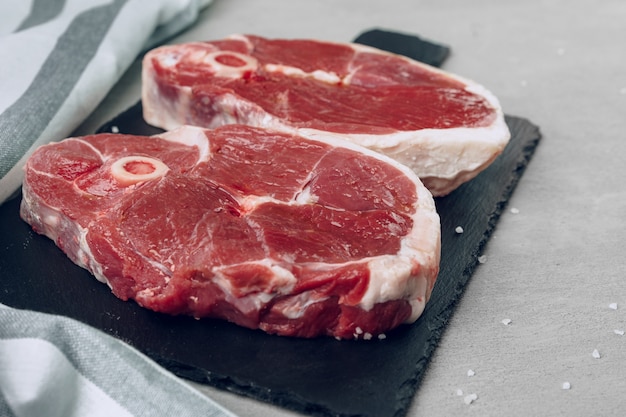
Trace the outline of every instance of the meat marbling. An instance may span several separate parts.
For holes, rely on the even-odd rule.
[[[148,52],[143,60],[142,97],[145,121],[167,130],[186,124],[211,127],[232,123],[238,123],[284,130],[308,137],[341,137],[389,156],[414,170],[434,196],[445,195],[475,176],[492,162],[504,149],[510,136],[500,104],[494,95],[477,83],[407,58],[362,45],[294,39],[267,39],[256,36],[234,35],[223,40],[164,46]]]
[[[430,295],[439,269],[440,231],[432,196],[410,169],[385,156],[337,138],[308,139],[283,132],[231,124],[214,130],[186,126],[152,137],[105,133],[66,140],[40,147],[26,163],[21,216],[38,232],[50,237],[74,261],[111,287],[114,294],[123,300],[134,299],[140,305],[159,312],[226,319],[239,325],[281,335],[307,337],[327,335],[339,338],[371,338],[419,317]]]

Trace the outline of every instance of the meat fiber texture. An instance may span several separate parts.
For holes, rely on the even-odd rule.
[[[342,139],[330,138],[312,140],[286,133],[241,125],[229,125],[212,130],[186,126],[152,137],[105,133],[68,139],[38,148],[26,164],[21,215],[36,231],[49,237],[76,263],[110,286],[114,294],[123,300],[133,299],[142,306],[163,313],[219,318],[273,334],[302,337],[373,338],[420,317],[438,275],[440,250],[440,226],[432,196],[411,170],[391,159]]]
[[[496,97],[481,85],[408,58],[363,45],[305,40],[266,39],[258,36],[234,35],[223,40],[164,46],[150,51],[143,59],[142,98],[145,120],[150,124],[168,130],[186,124],[208,127],[237,123],[283,130],[311,138],[341,137],[386,155],[413,169],[434,196],[444,196],[485,169],[502,152],[510,137],[501,107]]]

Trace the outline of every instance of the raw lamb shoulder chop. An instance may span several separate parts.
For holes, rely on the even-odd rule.
[[[389,158],[337,138],[312,140],[286,133],[239,125],[230,125],[211,130],[187,126],[153,137],[103,133],[41,146],[26,163],[21,215],[36,231],[50,237],[73,261],[110,286],[117,298],[135,300],[140,305],[159,312],[226,319],[239,325],[281,335],[307,337],[327,335],[339,338],[373,338],[401,324],[415,321],[424,309],[438,273],[440,244],[439,221],[432,197],[412,171]]]
[[[164,46],[151,51],[143,59],[142,98],[145,121],[167,130],[186,124],[208,127],[237,123],[283,130],[307,137],[341,137],[389,156],[414,170],[434,196],[445,195],[475,176],[492,162],[506,146],[510,136],[498,99],[481,85],[407,58],[362,45],[305,40],[271,40],[256,36],[235,35],[223,40]]]

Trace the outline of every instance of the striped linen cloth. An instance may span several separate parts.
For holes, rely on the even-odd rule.
[[[182,417],[234,417],[236,416],[180,380],[134,349],[120,341],[97,330],[71,319],[37,312],[13,309],[0,304],[0,417],[129,417],[169,416]]]
[[[8,199],[20,186],[23,177],[22,168],[27,158],[38,145],[68,137],[96,107],[140,53],[158,44],[189,26],[196,20],[199,10],[208,5],[211,0],[1,0],[0,5],[0,55],[3,59],[0,69],[0,204]]]

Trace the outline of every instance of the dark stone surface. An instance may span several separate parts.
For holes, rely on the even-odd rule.
[[[273,336],[216,320],[196,320],[186,317],[170,317],[141,308],[133,302],[123,302],[113,296],[108,287],[98,282],[86,271],[75,265],[48,239],[33,232],[19,217],[19,196],[0,206],[0,302],[10,306],[63,315],[77,319],[127,342],[180,376],[309,414],[325,416],[400,416],[405,415],[450,316],[477,264],[477,259],[495,227],[499,217],[540,140],[540,130],[526,119],[508,116],[507,120],[512,136],[510,143],[494,163],[477,177],[445,197],[435,199],[442,223],[442,249],[441,270],[432,297],[420,319],[412,325],[406,325],[388,333],[386,340],[358,341],[340,341],[330,338],[307,340]],[[116,125],[122,133],[153,134],[160,131],[142,122],[140,102],[100,129],[105,131]],[[463,226],[465,232],[460,235],[454,232],[457,225]],[[414,38],[416,43],[434,44]]]

